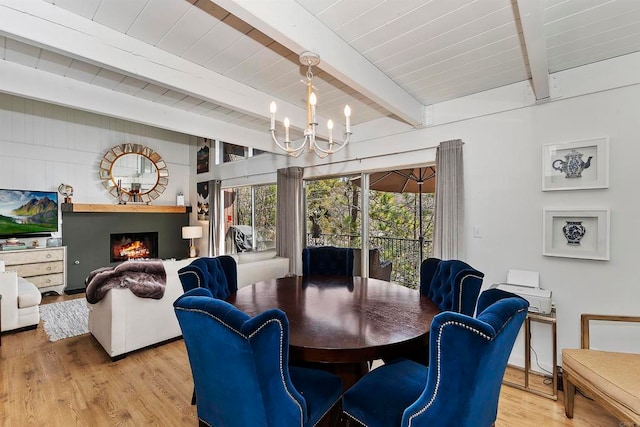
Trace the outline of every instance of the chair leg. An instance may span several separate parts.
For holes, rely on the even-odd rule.
[[[565,409],[565,413],[568,418],[573,418],[574,412],[574,404],[575,392],[576,386],[569,381],[565,372],[563,376],[564,401]]]
[[[196,397],[195,386],[194,388],[191,401],[191,405],[195,405],[196,403]]]

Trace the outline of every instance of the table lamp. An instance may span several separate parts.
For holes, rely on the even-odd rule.
[[[190,259],[196,257],[197,253],[197,249],[194,243],[194,239],[202,237],[202,226],[182,226],[182,239],[190,239],[189,255]]]

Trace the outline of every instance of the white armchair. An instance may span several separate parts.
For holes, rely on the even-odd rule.
[[[17,276],[16,271],[4,271],[4,262],[0,261],[0,295],[2,295],[1,304],[1,332],[12,330],[36,328],[40,320],[39,305],[42,298],[41,294],[36,286],[23,278]]]

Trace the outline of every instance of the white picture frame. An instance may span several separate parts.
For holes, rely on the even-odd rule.
[[[542,191],[592,189],[609,188],[609,141],[607,136],[593,139],[572,142],[547,144],[543,145],[542,162]],[[585,163],[589,166],[583,169]]]
[[[543,209],[543,256],[549,256],[601,260],[609,260],[610,254],[609,230],[610,226],[610,210],[605,208],[583,210],[581,209],[572,210],[564,209]],[[580,226],[584,229],[584,233],[580,233]]]

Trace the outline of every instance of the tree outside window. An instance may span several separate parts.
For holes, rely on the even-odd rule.
[[[369,191],[369,225],[370,247],[379,249],[382,259],[393,261],[392,280],[416,289],[419,284],[419,269],[421,261],[419,254],[419,196],[414,193],[395,193],[376,191]],[[360,229],[361,225],[361,192],[359,187],[353,183],[351,177],[343,177],[309,181],[305,182],[307,218],[307,245],[313,246],[328,245],[357,248],[361,247]],[[431,252],[435,198],[433,194],[422,194],[423,230],[425,242],[423,257],[428,257]]]

